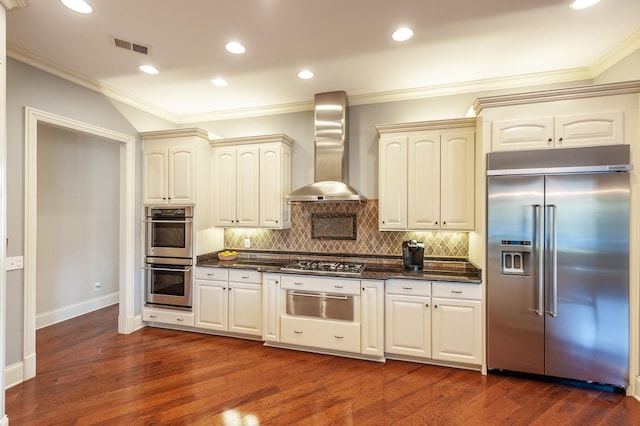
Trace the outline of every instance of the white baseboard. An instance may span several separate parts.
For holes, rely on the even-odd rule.
[[[59,309],[43,313],[36,316],[36,329],[38,329],[64,321],[93,311],[118,303],[119,299],[118,291],[110,294]]]
[[[10,388],[23,382],[24,380],[23,372],[24,370],[24,366],[23,362],[19,362],[5,368],[5,381],[6,389]]]
[[[635,383],[635,393],[634,397],[640,401],[640,376],[636,376]]]
[[[4,416],[1,420],[0,418],[0,426],[9,426],[9,420],[7,416],[5,414]]]

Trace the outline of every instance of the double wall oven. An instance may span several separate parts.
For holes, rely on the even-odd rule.
[[[145,303],[149,305],[156,305],[179,309],[191,309],[192,305],[193,231],[193,206],[173,206],[159,207],[155,206],[145,208],[145,244],[146,248],[145,265]]]

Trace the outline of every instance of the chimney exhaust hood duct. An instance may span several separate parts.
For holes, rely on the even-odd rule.
[[[315,141],[315,182],[311,184],[298,189],[286,197],[287,201],[310,202],[367,201],[365,197],[348,185],[348,131],[347,108],[347,94],[343,91],[315,94],[314,109]]]

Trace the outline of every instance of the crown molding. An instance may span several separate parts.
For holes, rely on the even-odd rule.
[[[21,8],[25,7],[29,5],[29,1],[27,0],[0,0],[0,4],[2,4],[6,10],[10,10],[14,8]]]
[[[295,141],[290,137],[284,134],[272,134],[268,135],[263,135],[244,137],[232,138],[228,138],[213,140],[209,142],[212,148],[229,146],[233,146],[251,144],[279,143],[283,143],[287,146],[292,147]]]
[[[637,31],[594,63],[590,68],[594,78],[598,76],[639,49],[640,49],[640,30]]]
[[[443,120],[439,120],[418,122],[400,123],[384,124],[376,125],[376,128],[379,134],[384,134],[402,132],[440,130],[459,129],[470,128],[475,129],[477,119],[473,117],[471,118],[449,119]]]
[[[182,128],[178,129],[173,129],[156,131],[140,132],[139,134],[142,140],[155,139],[177,138],[180,137],[198,137],[209,141],[209,133],[203,129],[197,128]]]
[[[11,43],[7,42],[7,57],[14,59],[58,77],[96,92],[102,94],[107,97],[131,106],[174,123],[177,123],[177,116],[174,115],[150,105],[112,87],[99,82],[85,75],[77,73],[65,67],[46,60],[31,53]]]
[[[590,97],[606,96],[637,93],[640,93],[640,80],[631,81],[598,85],[577,86],[573,87],[540,91],[519,93],[488,97],[481,97],[476,100],[473,107],[477,115],[485,108],[501,107],[552,101],[580,99]]]

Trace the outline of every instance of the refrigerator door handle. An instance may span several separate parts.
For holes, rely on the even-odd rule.
[[[553,204],[546,205],[551,212],[550,217],[550,224],[551,236],[550,240],[551,262],[550,270],[551,286],[551,310],[547,313],[553,317],[558,317],[558,292],[557,269],[557,225],[556,221],[557,213],[557,206]]]
[[[537,270],[536,272],[537,276],[538,296],[537,307],[535,311],[538,316],[544,316],[544,260],[541,248],[543,245],[543,240],[544,236],[542,222],[543,224],[543,210],[541,204],[534,204],[534,232],[536,236],[536,247],[535,254],[537,257]]]

